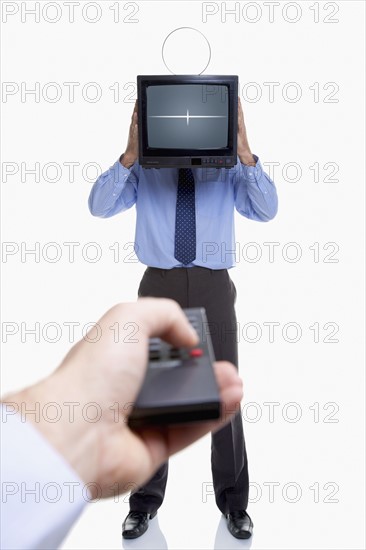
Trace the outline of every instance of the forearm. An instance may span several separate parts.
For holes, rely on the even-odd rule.
[[[120,157],[119,161],[121,164],[123,166],[128,169],[131,168],[137,159],[125,152]]]
[[[238,156],[240,161],[243,165],[250,166],[255,166],[256,164],[255,158],[254,157],[250,150],[249,150],[242,152],[238,151]]]
[[[70,389],[67,384],[68,380],[65,374],[65,368],[56,371],[50,376],[32,386],[7,397],[5,402],[10,403],[21,416],[22,422],[26,421],[36,427],[39,432],[64,458],[85,483],[91,483],[96,481],[99,457],[98,438],[98,431],[101,423],[90,423],[80,412],[88,404],[88,398],[84,397],[80,389],[83,381],[78,379],[78,371],[74,368],[73,374],[75,386]],[[41,412],[46,408],[50,394],[52,397],[52,401],[57,407],[59,418],[57,422],[49,422]],[[79,404],[71,410],[65,402]],[[26,410],[39,411],[34,414],[25,414]]]

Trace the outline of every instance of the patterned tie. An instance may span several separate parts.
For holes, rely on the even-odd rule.
[[[179,173],[177,194],[176,213],[175,238],[175,248],[174,255],[176,259],[184,264],[189,264],[196,258],[196,232],[195,209],[195,186],[193,174],[191,168],[180,168]]]

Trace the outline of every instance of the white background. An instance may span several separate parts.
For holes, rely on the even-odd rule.
[[[161,548],[346,549],[364,549],[363,534],[364,501],[363,315],[364,93],[364,2],[358,1],[278,3],[271,23],[268,8],[263,2],[237,2],[240,15],[225,15],[220,3],[210,3],[211,14],[204,23],[202,2],[119,2],[119,22],[113,22],[112,2],[99,2],[100,21],[90,22],[98,13],[92,5],[82,17],[85,1],[75,7],[75,22],[69,22],[69,13],[63,2],[58,2],[60,21],[49,23],[58,14],[53,6],[37,22],[22,10],[34,7],[35,2],[9,2],[20,9],[2,25],[2,79],[14,85],[15,94],[2,97],[3,171],[13,164],[16,174],[3,177],[2,196],[3,205],[2,240],[15,254],[2,257],[3,285],[2,300],[3,342],[10,325],[17,331],[3,346],[2,393],[36,382],[55,368],[71,345],[66,323],[77,322],[74,341],[81,337],[84,324],[97,320],[114,303],[135,300],[144,265],[128,260],[134,238],[135,209],[107,220],[92,218],[86,203],[97,170],[87,163],[97,163],[103,171],[113,164],[126,146],[128,128],[136,92],[134,85],[137,74],[169,74],[161,59],[161,46],[166,36],[176,27],[189,26],[201,30],[210,42],[213,57],[205,74],[238,74],[250,147],[263,163],[278,162],[274,175],[279,197],[278,217],[267,224],[255,223],[236,214],[237,266],[229,272],[237,287],[237,315],[240,326],[240,370],[245,386],[243,416],[249,459],[251,486],[249,512],[255,524],[254,536],[248,543],[231,538],[214,501],[211,481],[209,436],[172,459],[165,502],[145,535],[136,541],[121,543],[121,523],[128,511],[128,497],[91,504],[64,542],[64,549]],[[90,82],[97,83],[103,95],[94,103],[81,91]],[[21,82],[28,90],[39,84],[41,92],[38,103],[32,95],[20,96]],[[21,256],[21,249],[40,247],[39,261],[32,255]],[[74,262],[70,262],[66,242],[77,243]],[[39,343],[23,329],[40,326]],[[92,263],[95,248],[86,246],[92,242],[100,246],[101,260]],[[40,181],[25,172],[39,162]],[[51,103],[56,88],[47,88],[48,82],[56,82],[62,97]],[[72,103],[65,82],[78,82]],[[270,343],[268,322],[280,323]],[[295,87],[285,87],[293,81],[301,91],[298,101],[293,101]],[[117,102],[109,87],[119,82],[120,92]],[[77,162],[73,181],[65,163]],[[266,242],[277,243],[272,262]],[[109,247],[119,242],[119,262]],[[56,249],[46,243],[57,243],[60,259],[52,263]],[[269,82],[276,83],[273,101],[269,96]],[[269,415],[269,403],[276,403],[273,422]],[[314,179],[314,163],[319,163],[319,182]],[[296,169],[286,164],[297,163],[302,173],[296,179]],[[60,174],[51,166],[47,172],[47,163],[59,163]],[[314,324],[319,323],[319,342],[314,337]],[[333,167],[325,164],[334,162],[338,169],[328,182]],[[60,327],[59,341],[52,343],[56,328]],[[268,488],[276,483],[273,499]],[[227,2],[226,9],[233,9],[235,2]],[[319,8],[319,23],[313,22]],[[185,55],[193,55],[188,46]]]

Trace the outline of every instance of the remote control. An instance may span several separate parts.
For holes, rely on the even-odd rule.
[[[199,335],[199,343],[191,348],[176,348],[159,338],[149,338],[149,358],[146,376],[128,421],[129,427],[134,428],[155,425],[178,424],[219,418],[221,409],[219,391],[213,369],[214,353],[207,321],[206,313],[204,308],[187,308],[183,310],[188,319]]]

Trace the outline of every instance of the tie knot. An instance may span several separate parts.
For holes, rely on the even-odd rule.
[[[194,184],[194,177],[191,168],[179,168],[179,174],[178,183],[181,184]]]

